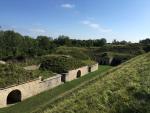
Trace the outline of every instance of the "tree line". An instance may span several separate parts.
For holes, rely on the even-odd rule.
[[[96,46],[98,47],[103,46],[107,43],[106,39],[102,38],[103,39],[91,40],[81,40],[71,39],[67,36],[64,36],[62,35],[55,39],[51,38],[53,37],[41,36],[37,36],[37,38],[35,39],[29,36],[24,36],[16,32],[12,31],[0,31],[0,59],[9,58],[17,57],[22,56],[29,56],[33,57],[34,56],[38,56],[48,54],[54,51],[56,47],[62,46],[66,46],[73,47],[71,46],[82,47],[87,47]]]
[[[29,36],[24,36],[16,32],[12,31],[2,31],[1,29],[0,34],[0,59],[4,59],[18,57],[27,57],[27,56],[31,57],[43,55],[51,53],[56,49],[54,48],[61,46],[78,47],[101,47],[107,44],[107,40],[104,38],[92,40],[84,40],[70,39],[70,37],[62,35],[55,39],[51,38],[53,37],[42,36],[38,36],[35,39]],[[140,41],[140,43],[150,43],[149,39],[144,40]],[[114,44],[119,44],[119,41],[115,41],[111,43]],[[123,44],[129,43],[124,41],[122,43]]]

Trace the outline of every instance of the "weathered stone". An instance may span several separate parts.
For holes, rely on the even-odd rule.
[[[73,70],[68,71],[68,73],[60,75],[58,73],[57,75],[46,79],[42,79],[42,77],[39,77],[38,79],[24,83],[20,84],[21,85],[16,85],[9,87],[1,89],[0,90],[0,108],[5,107],[6,107],[8,103],[19,101],[21,101],[38,94],[44,91],[48,90],[57,86],[67,81],[70,81],[85,75],[89,73],[97,70],[98,68],[98,63],[91,66],[86,66]],[[8,100],[8,99],[12,99],[13,100]],[[13,97],[14,96],[16,97]]]
[[[26,83],[10,87],[2,89],[0,89],[0,108],[8,106],[7,105],[7,98],[10,93],[15,90],[19,90],[21,93],[21,101],[30,97],[38,94],[42,92],[55,87],[61,84],[62,84],[61,79],[61,75],[56,75],[56,76],[45,79],[42,82],[41,79],[34,80]]]

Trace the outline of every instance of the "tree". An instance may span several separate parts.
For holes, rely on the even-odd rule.
[[[23,40],[23,36],[18,33],[17,33],[13,31],[5,31],[3,37],[4,47],[2,48],[6,51],[6,55],[11,56],[16,56],[21,54],[21,49]]]
[[[94,40],[94,44],[92,45],[97,46],[101,46],[99,47],[106,45],[107,41],[105,38],[100,39]]]
[[[71,41],[68,36],[61,35],[56,39],[53,41],[58,45],[64,45],[71,46],[72,45]]]
[[[138,43],[145,44],[150,44],[150,38],[147,38],[143,40],[139,40],[141,41]]]

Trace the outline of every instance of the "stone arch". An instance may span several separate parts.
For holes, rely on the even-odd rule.
[[[79,70],[78,69],[76,78],[82,77],[81,76],[81,70]]]
[[[61,78],[61,82],[64,82],[65,84],[66,80],[66,74],[62,74]]]
[[[13,104],[19,102],[21,102],[21,91],[19,90],[14,90],[10,92],[7,97],[7,104]]]
[[[88,67],[88,72],[91,72],[91,67],[92,66]]]

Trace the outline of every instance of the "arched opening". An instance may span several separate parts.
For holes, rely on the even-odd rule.
[[[18,90],[14,90],[10,92],[7,97],[7,104],[13,104],[19,102],[21,102],[21,92]]]
[[[81,77],[81,71],[79,69],[77,73],[77,78]]]
[[[88,67],[88,72],[91,72],[91,67]]]
[[[66,74],[62,74],[61,78],[61,82],[64,82],[65,84],[66,80]]]

